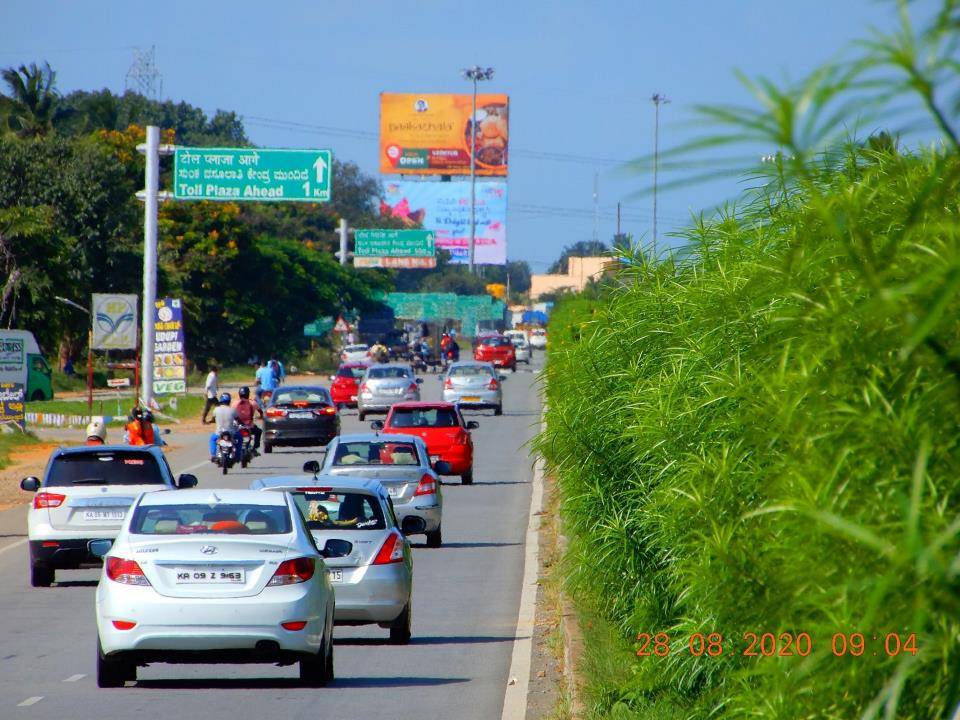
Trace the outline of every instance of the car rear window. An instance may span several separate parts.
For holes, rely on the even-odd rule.
[[[381,368],[372,368],[367,371],[367,378],[370,379],[393,378],[402,378],[409,377],[409,371],[401,367],[385,367]]]
[[[324,388],[292,388],[291,389],[276,391],[273,397],[273,404],[277,405],[282,404],[290,404],[301,402],[312,404],[323,403],[332,404],[329,394]]]
[[[54,459],[43,485],[47,486],[117,485],[165,484],[165,479],[157,460],[150,452],[103,452],[62,455]]]
[[[379,441],[339,442],[334,456],[333,465],[338,467],[356,465],[383,465],[416,466],[420,465],[415,445],[408,442]]]
[[[292,531],[291,517],[287,506],[246,504],[179,504],[138,506],[131,519],[130,532],[135,534],[158,535],[212,534],[234,534],[257,535],[288,534]]]
[[[483,376],[492,377],[493,375],[492,371],[487,367],[480,365],[474,365],[470,366],[465,366],[453,367],[449,372],[450,377],[472,377]]]
[[[502,337],[492,337],[490,338],[484,338],[481,343],[482,345],[491,347],[506,346],[512,345],[509,339]]]
[[[455,427],[460,425],[456,412],[451,408],[398,408],[394,407],[389,426],[397,428],[424,427]]]
[[[379,502],[375,497],[362,493],[350,493],[322,491],[318,489],[291,492],[295,501],[303,516],[309,529],[314,530],[335,529],[382,530],[386,528],[384,515]]]
[[[366,369],[363,367],[340,367],[337,373],[337,377],[359,379],[364,375]]]

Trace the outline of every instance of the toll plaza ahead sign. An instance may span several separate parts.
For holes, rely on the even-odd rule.
[[[332,152],[327,150],[177,147],[174,153],[174,198],[178,200],[260,201],[273,202],[330,202],[331,195]]]

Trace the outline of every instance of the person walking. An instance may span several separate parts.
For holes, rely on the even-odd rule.
[[[207,376],[205,386],[205,402],[202,414],[202,424],[211,424],[214,420],[207,420],[210,411],[218,405],[218,397],[219,393],[218,380],[218,367],[215,365],[211,365],[210,370]]]

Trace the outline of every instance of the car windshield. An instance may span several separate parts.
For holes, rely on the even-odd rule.
[[[452,367],[449,372],[450,377],[492,377],[493,373],[489,368],[481,365],[470,365],[464,366]]]
[[[310,530],[332,529],[383,530],[386,526],[383,512],[379,503],[375,497],[361,493],[336,493],[320,490],[298,490],[291,493]]]
[[[331,404],[330,398],[326,390],[322,388],[291,388],[277,391],[276,390],[273,398],[274,405],[302,403],[313,404],[322,403]]]
[[[420,464],[415,445],[409,442],[383,441],[338,442],[333,461],[335,467],[358,465],[377,465],[416,466]]]
[[[337,373],[337,377],[345,378],[360,379],[364,374],[367,368],[359,366],[353,367],[340,367]]]
[[[409,370],[401,367],[384,367],[380,368],[370,368],[367,372],[367,379],[400,378],[406,378],[410,375]]]
[[[257,535],[288,534],[293,530],[289,511],[286,506],[270,505],[217,503],[213,504],[199,504],[139,505],[131,518],[130,532],[135,534],[156,535],[213,534],[234,534]]]
[[[396,428],[423,427],[456,427],[460,425],[456,412],[451,408],[394,408],[391,415],[389,426]]]
[[[44,485],[51,486],[164,484],[165,480],[157,459],[149,452],[103,452],[62,455],[54,459]]]

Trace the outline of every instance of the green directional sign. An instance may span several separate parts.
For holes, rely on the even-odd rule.
[[[319,318],[313,322],[304,325],[302,334],[306,337],[320,337],[330,332],[334,326],[334,319],[329,316]]]
[[[330,150],[302,150],[247,148],[211,148],[179,147],[175,149],[174,174],[174,198],[181,200],[256,201],[277,202],[329,202],[331,197],[332,154]]]
[[[355,257],[433,257],[435,253],[435,235],[433,231],[423,230],[359,229],[354,231],[354,238],[355,244],[354,253]]]

